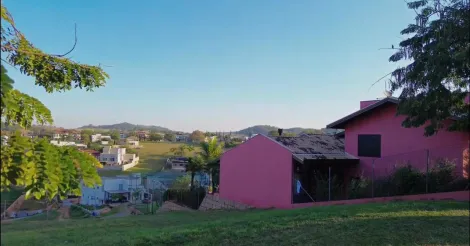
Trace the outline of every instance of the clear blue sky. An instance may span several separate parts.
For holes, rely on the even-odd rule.
[[[413,21],[413,12],[407,9],[404,1],[392,0],[356,1],[334,0],[325,1],[309,0],[283,1],[259,0],[216,0],[199,1],[143,0],[134,2],[119,0],[49,0],[45,1],[21,0],[4,0],[19,28],[36,46],[49,53],[63,53],[72,47],[74,22],[78,27],[78,45],[71,55],[74,60],[84,63],[111,65],[104,69],[111,75],[107,85],[92,92],[76,90],[60,93],[48,94],[30,78],[7,66],[10,75],[15,81],[16,88],[39,99],[52,111],[56,125],[70,128],[90,124],[112,124],[122,122],[159,125],[176,130],[192,131],[196,129],[215,131],[233,131],[257,124],[267,124],[282,127],[305,127],[320,128],[358,109],[360,100],[374,99],[383,95],[384,83],[367,90],[374,81],[393,70],[398,65],[388,62],[391,50],[377,50],[400,42],[400,30]]]

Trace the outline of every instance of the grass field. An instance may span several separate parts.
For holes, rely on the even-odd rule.
[[[146,173],[157,172],[161,170],[164,166],[167,157],[174,155],[169,151],[173,148],[175,148],[182,144],[178,143],[154,142],[144,142],[140,144],[144,147],[140,149],[137,149],[139,156],[139,164],[136,166],[123,172],[123,171],[110,170],[104,171],[99,171],[101,176],[113,176],[131,173]]]
[[[58,222],[48,221],[6,224],[1,227],[2,244],[7,245],[134,245],[138,246],[151,245],[315,245],[469,245],[469,216],[468,203],[446,202],[395,202],[384,204],[377,204],[321,207],[292,210],[265,210],[222,212],[175,212],[144,216],[132,216],[124,218],[66,221]]]
[[[57,219],[59,215],[58,211],[52,210],[47,213],[44,210],[44,212],[40,214],[31,216],[14,222],[15,223],[28,223],[34,221],[34,222],[41,221],[49,221],[47,220],[53,221]]]

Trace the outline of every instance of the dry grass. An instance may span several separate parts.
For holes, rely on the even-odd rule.
[[[113,176],[131,173],[149,173],[161,171],[165,164],[167,157],[174,155],[170,152],[172,148],[176,148],[183,144],[179,143],[155,142],[144,142],[140,143],[144,148],[137,149],[139,156],[140,160],[138,165],[132,168],[125,171],[117,171],[113,170],[105,171],[99,171],[101,176]],[[192,154],[198,150],[197,146],[196,149]]]

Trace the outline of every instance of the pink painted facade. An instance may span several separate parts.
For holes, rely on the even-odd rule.
[[[424,137],[424,127],[416,128],[405,128],[401,126],[405,116],[396,116],[396,104],[389,103],[377,108],[366,114],[354,118],[345,124],[345,151],[361,159],[356,175],[373,176],[380,176],[388,174],[394,169],[395,165],[399,165],[408,162],[417,168],[422,170],[426,170],[426,161],[428,157],[428,151],[431,165],[433,165],[435,160],[439,158],[446,158],[455,161],[456,165],[456,172],[461,175],[463,174],[463,157],[465,149],[469,147],[469,133],[461,132],[450,132],[443,130],[439,131],[437,135],[430,137]],[[358,156],[358,134],[381,134],[381,158],[362,157]]]
[[[292,153],[282,145],[273,141],[262,135],[257,135],[235,148],[224,153],[220,160],[220,182],[219,193],[221,198],[242,203],[248,205],[259,208],[289,208],[292,203],[292,164],[293,160]]]
[[[360,109],[362,109],[366,107],[376,103],[377,102],[381,100],[369,100],[367,101],[360,101]]]

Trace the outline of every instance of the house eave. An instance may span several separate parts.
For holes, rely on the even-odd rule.
[[[372,110],[382,106],[388,103],[398,104],[398,99],[390,97],[384,99],[357,111],[342,118],[334,122],[329,124],[326,126],[327,128],[338,129],[343,129],[347,122],[359,116]]]

